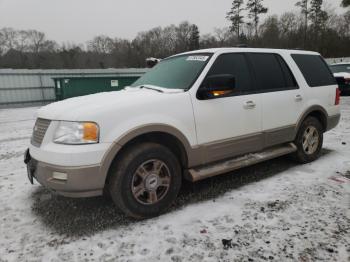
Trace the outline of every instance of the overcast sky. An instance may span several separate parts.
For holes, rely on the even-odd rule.
[[[225,18],[226,12],[230,9],[232,0],[0,0],[0,28],[5,27],[12,27],[18,29],[36,29],[45,32],[49,39],[53,39],[60,43],[65,42],[85,43],[94,36],[104,34],[113,37],[118,37],[132,39],[138,32],[147,30],[157,26],[166,26],[170,24],[177,24],[182,21],[187,20],[198,25],[202,34],[212,32],[215,27],[221,27],[228,26],[228,22]],[[296,10],[295,5],[296,0],[265,0],[265,4],[269,9],[269,14],[280,14],[287,11]],[[326,0],[329,4],[335,7],[337,12],[342,12],[339,6],[341,0]]]

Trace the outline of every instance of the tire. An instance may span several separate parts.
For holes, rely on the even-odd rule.
[[[307,117],[303,122],[300,127],[296,138],[294,143],[297,147],[297,151],[293,155],[295,160],[301,163],[308,163],[313,161],[319,158],[321,151],[323,143],[323,134],[324,130],[320,122],[317,118],[313,117]]]
[[[108,187],[112,199],[119,209],[129,216],[139,219],[154,217],[159,215],[167,210],[176,198],[180,189],[182,181],[181,168],[179,161],[173,153],[167,148],[159,144],[149,142],[135,145],[127,149],[112,165]]]

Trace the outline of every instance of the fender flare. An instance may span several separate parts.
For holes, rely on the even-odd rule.
[[[186,137],[181,131],[176,128],[169,125],[163,124],[151,124],[137,127],[131,130],[124,134],[114,141],[103,157],[100,168],[100,175],[103,176],[104,181],[107,177],[109,169],[113,161],[122,148],[129,142],[138,137],[144,135],[151,133],[156,132],[164,133],[172,136],[179,140],[183,147],[186,153],[187,157],[188,166],[192,166],[198,164],[202,159],[201,154],[195,153],[196,149],[192,147]]]
[[[313,105],[303,112],[303,114],[299,118],[297,122],[295,132],[295,136],[296,136],[298,132],[300,127],[303,122],[310,114],[314,112],[321,113],[321,117],[322,117],[321,121],[322,121],[321,123],[325,130],[326,131],[328,123],[328,119],[329,117],[327,111],[321,106],[317,105]]]

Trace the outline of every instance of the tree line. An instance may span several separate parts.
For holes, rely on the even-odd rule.
[[[44,33],[34,30],[17,30],[10,28],[0,28],[0,68],[36,68],[51,69],[66,68],[70,69],[77,68],[111,68],[144,67],[146,58],[150,57],[163,58],[181,52],[195,50],[201,48],[226,47],[245,45],[253,47],[274,48],[304,49],[317,51],[326,57],[341,57],[350,55],[350,0],[343,0],[344,13],[338,14],[330,8],[325,8],[324,0],[299,0],[294,3],[299,10],[295,12],[287,12],[281,15],[269,15],[262,21],[261,16],[268,13],[268,9],[264,4],[264,0],[233,0],[232,7],[227,13],[226,17],[230,23],[229,27],[215,29],[213,33],[201,35],[198,26],[185,21],[177,25],[172,25],[164,27],[157,27],[145,32],[141,32],[133,39],[112,38],[104,35],[96,36],[85,44],[60,44],[47,38]]]

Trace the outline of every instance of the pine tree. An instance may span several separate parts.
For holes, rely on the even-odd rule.
[[[324,26],[329,17],[328,16],[327,12],[322,9],[323,1],[324,0],[311,0],[310,13],[309,15],[311,23],[312,26],[315,31],[316,34],[319,34],[318,33]]]
[[[197,25],[193,24],[191,27],[190,40],[189,38],[190,43],[189,48],[190,46],[190,51],[199,49],[200,34],[199,29]]]
[[[349,7],[350,5],[350,0],[342,0],[342,6],[345,7]]]
[[[227,17],[226,18],[231,22],[231,26],[230,27],[231,32],[236,32],[238,39],[240,36],[240,32],[241,24],[243,24],[244,23],[243,18],[244,18],[241,14],[244,9],[243,6],[243,0],[234,0],[232,4],[232,6],[231,10],[227,13]]]
[[[255,28],[255,35],[257,38],[258,34],[258,27],[260,18],[259,16],[268,12],[268,8],[264,7],[262,3],[263,3],[263,0],[248,0],[247,5],[248,13],[248,17],[251,19],[253,24]]]
[[[307,36],[308,26],[309,12],[310,14],[309,5],[309,0],[301,0],[296,3],[296,7],[297,6],[301,8],[301,14],[304,15],[304,48],[306,48]]]
[[[310,25],[312,30],[311,32],[312,34],[313,40],[312,42],[316,50],[321,51],[322,46],[322,42],[324,38],[322,35],[326,30],[326,23],[329,17],[327,13],[327,12],[322,9],[323,1],[324,0],[311,0],[310,5],[310,13],[309,15],[311,23]]]

